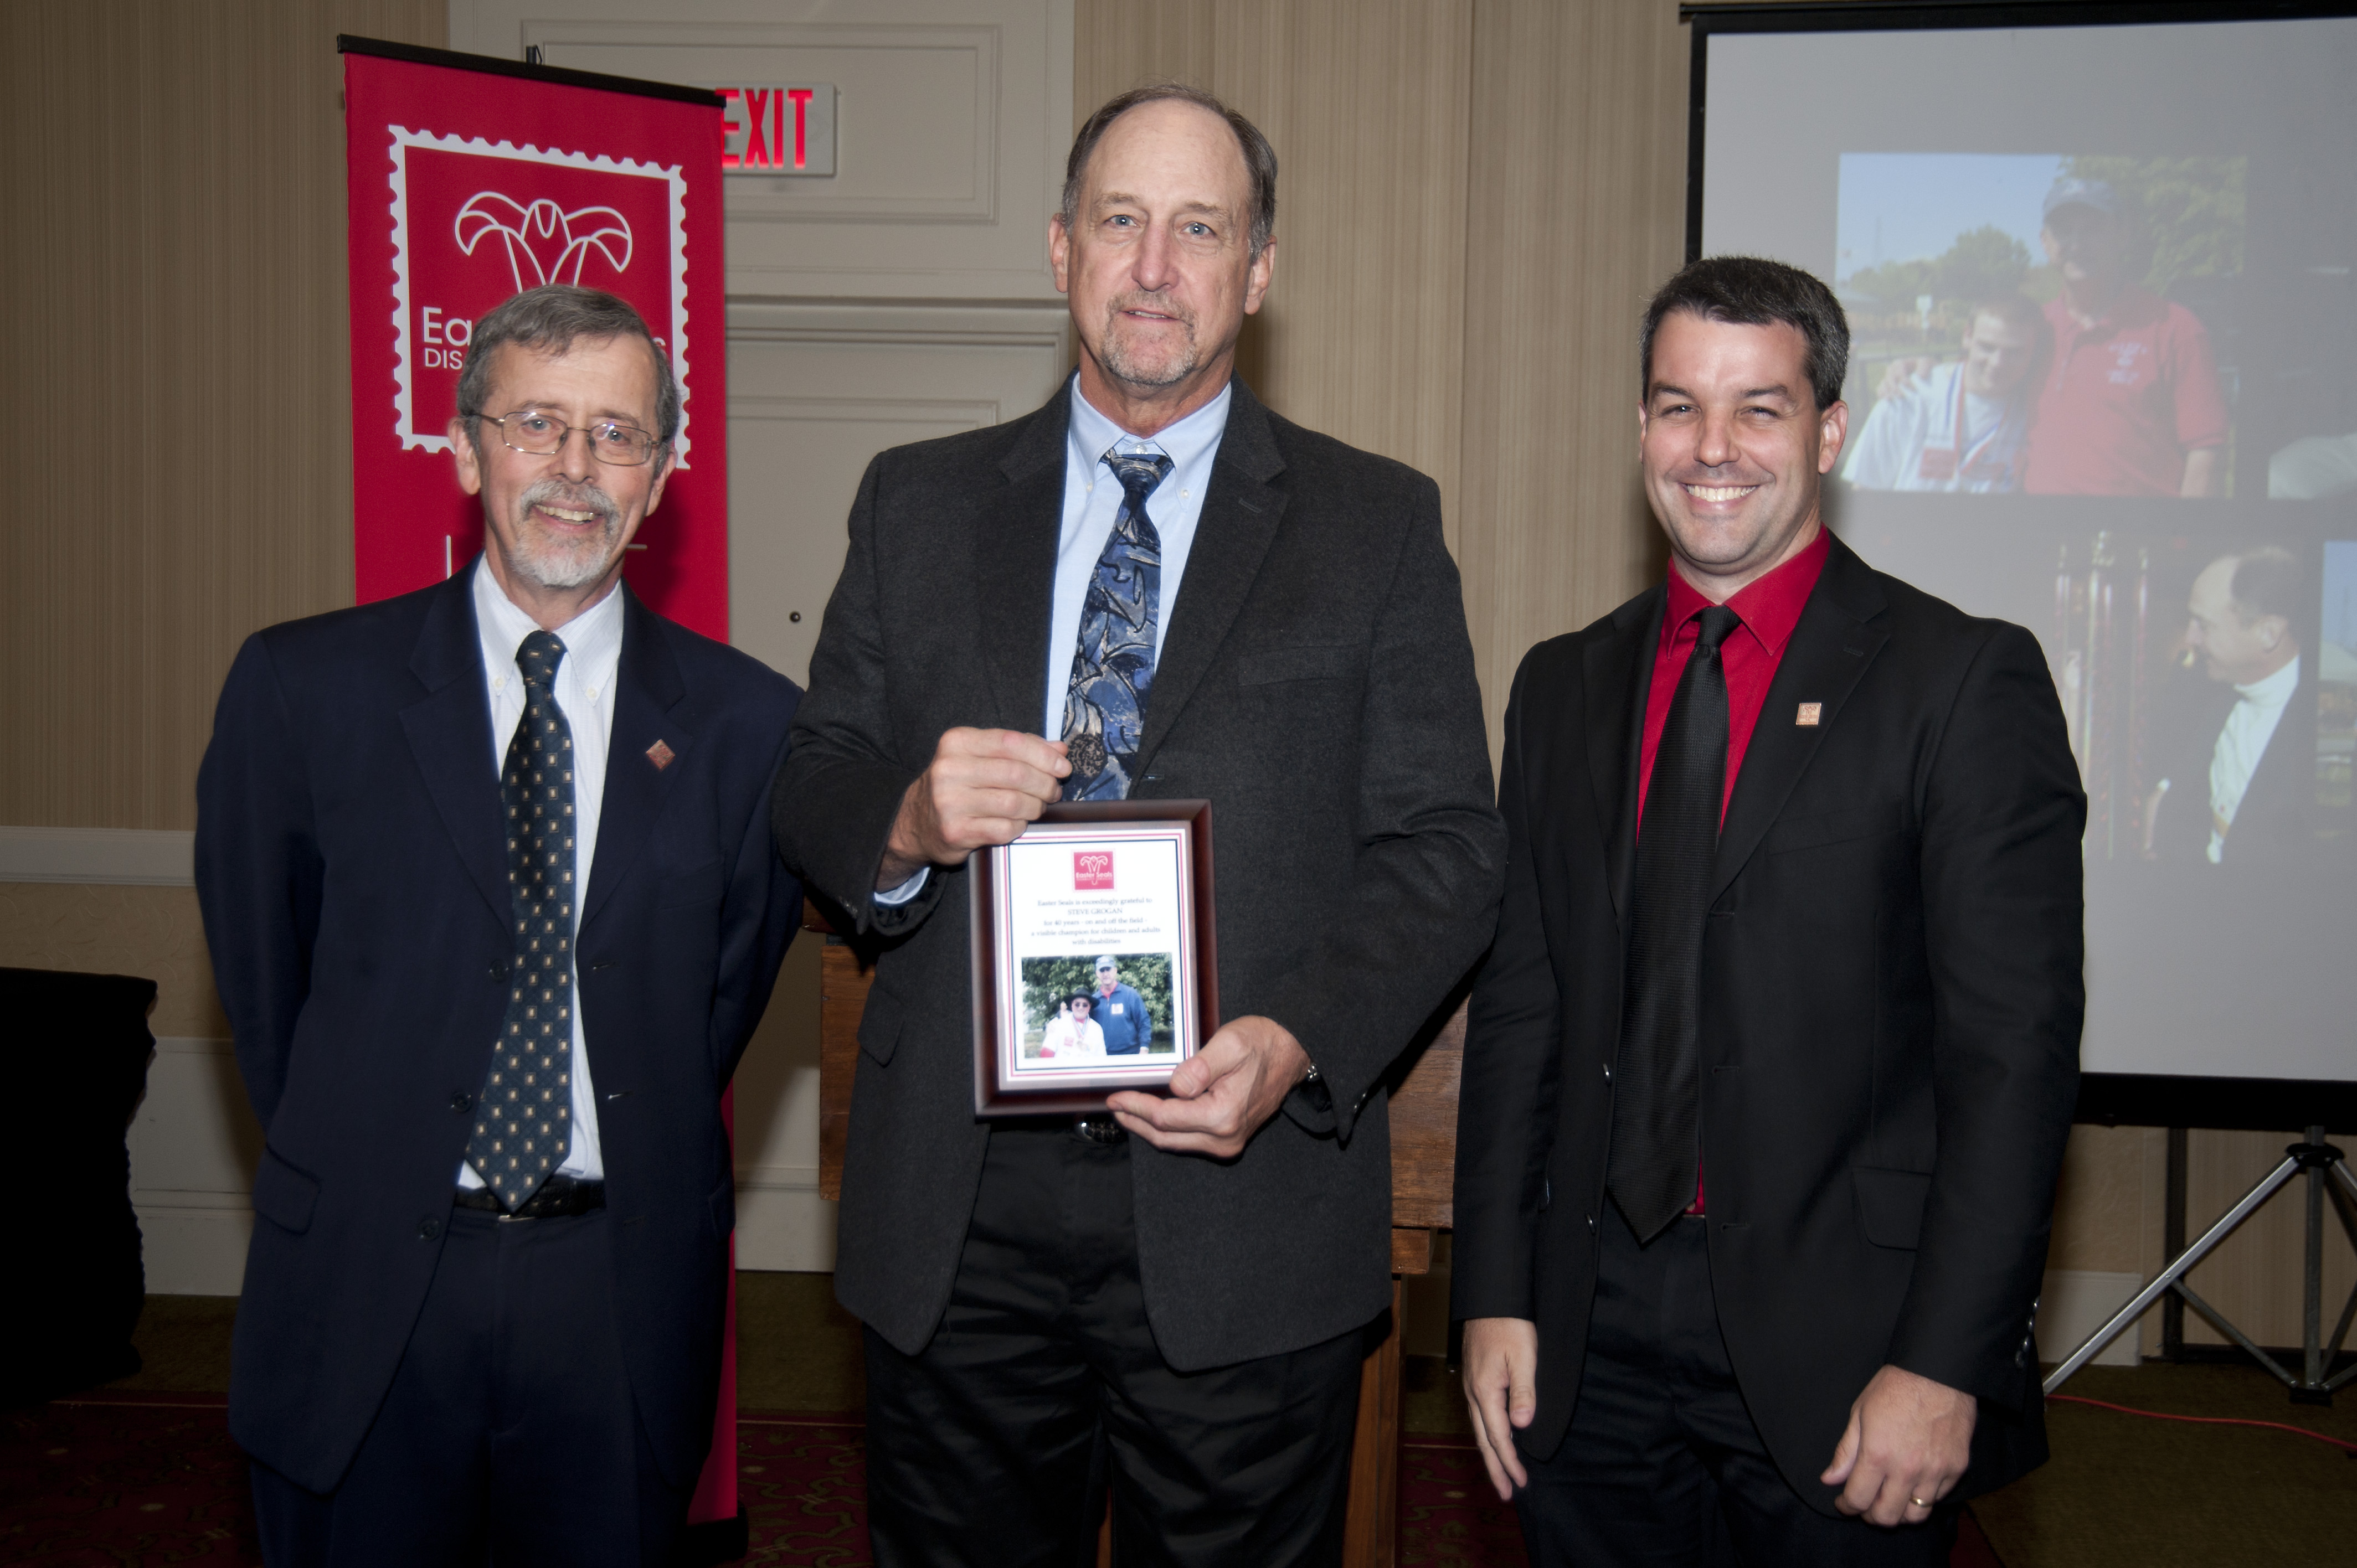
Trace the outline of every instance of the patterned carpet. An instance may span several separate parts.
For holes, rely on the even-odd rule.
[[[114,1393],[7,1412],[0,1421],[0,1561],[53,1568],[152,1568],[162,1563],[259,1564],[242,1455],[227,1435],[225,1399],[212,1395]],[[740,1487],[753,1548],[744,1563],[761,1568],[865,1568],[869,1563],[861,1429],[855,1419],[782,1412],[748,1412],[739,1423]],[[1410,1435],[1403,1446],[1400,1482],[1399,1568],[1527,1568],[1512,1512],[1489,1490],[1478,1455],[1464,1438]],[[1974,1532],[1955,1559],[1958,1568],[1994,1563]]]

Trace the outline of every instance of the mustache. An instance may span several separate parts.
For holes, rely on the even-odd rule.
[[[593,484],[577,484],[552,476],[533,483],[519,497],[520,521],[537,507],[545,506],[560,510],[592,512],[609,532],[620,524],[620,507],[611,497]]]
[[[1192,332],[1197,324],[1195,313],[1162,295],[1134,290],[1114,297],[1107,306],[1108,320],[1116,317],[1123,312],[1133,309],[1145,309],[1173,317]]]

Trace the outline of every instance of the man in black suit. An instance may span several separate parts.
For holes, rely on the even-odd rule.
[[[447,1563],[651,1564],[663,1562],[711,1442],[734,1192],[720,1095],[766,1004],[801,902],[768,837],[768,797],[799,695],[791,682],[648,610],[619,580],[624,551],[668,475],[680,402],[663,354],[629,304],[598,292],[554,285],[521,294],[479,322],[450,433],[459,481],[484,500],[486,550],[466,571],[433,588],[256,633],[229,674],[199,783],[198,886],[220,991],[265,1144],[253,1194],[256,1217],[237,1326],[231,1430],[253,1463],[264,1550],[272,1566]]]
[[[1277,418],[1232,377],[1236,338],[1273,269],[1275,156],[1251,124],[1194,90],[1165,86],[1114,99],[1081,130],[1049,249],[1082,349],[1077,377],[1041,410],[1006,425],[881,454],[864,478],[776,807],[785,860],[836,903],[878,957],[864,1018],[846,1156],[836,1291],[866,1327],[871,1527],[882,1564],[1069,1564],[1091,1553],[1110,1471],[1116,1556],[1177,1563],[1323,1563],[1338,1551],[1364,1330],[1388,1303],[1389,1146],[1383,1075],[1488,942],[1503,858],[1469,639],[1431,480]],[[984,1124],[973,1116],[967,855],[1016,835],[1056,799],[1209,798],[1216,816],[1220,1027],[1161,1095],[1125,1091],[1082,1122]]]
[[[2013,1479],[2045,1452],[2030,1324],[2074,1088],[2082,1008],[2081,793],[2050,678],[2027,631],[1965,615],[1868,567],[1822,528],[1819,490],[1846,435],[1846,321],[1822,283],[1779,263],[1717,257],[1689,265],[1654,297],[1645,321],[1640,429],[1646,491],[1671,544],[1670,579],[1582,631],[1538,645],[1523,662],[1509,707],[1501,795],[1511,850],[1497,940],[1474,988],[1460,1094],[1452,1310],[1465,1322],[1465,1384],[1493,1484],[1515,1498],[1536,1563],[1945,1563],[1958,1498]]]
[[[2166,773],[2147,798],[2147,845],[2153,857],[2182,865],[2285,866],[2315,854],[2318,845],[2306,824],[2314,791],[2313,679],[2293,624],[2302,593],[2309,586],[2295,558],[2280,546],[2265,545],[2212,561],[2196,577],[2189,596],[2186,643],[2212,685],[2194,700]]]

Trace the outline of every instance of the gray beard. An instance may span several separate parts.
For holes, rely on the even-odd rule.
[[[622,523],[619,510],[610,498],[593,489],[585,493],[555,479],[544,479],[529,488],[520,499],[513,546],[502,546],[503,556],[511,574],[547,590],[570,590],[595,583],[607,575],[618,552]],[[544,503],[597,514],[601,527],[599,536],[568,546],[545,536],[532,518],[533,508]]]
[[[1105,338],[1103,360],[1106,371],[1114,379],[1132,385],[1158,387],[1175,384],[1196,372],[1200,362],[1192,323],[1183,323],[1186,334],[1185,349],[1171,360],[1157,364],[1146,364],[1133,357],[1118,327],[1110,327]]]

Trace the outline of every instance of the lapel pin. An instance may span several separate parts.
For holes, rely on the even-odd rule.
[[[665,769],[674,758],[675,754],[662,740],[659,739],[646,750],[645,755],[659,771]],[[1814,723],[1813,716],[1804,722]],[[1812,713],[1814,705],[1810,705]]]
[[[1797,726],[1813,727],[1821,725],[1822,703],[1799,703],[1795,722]]]

